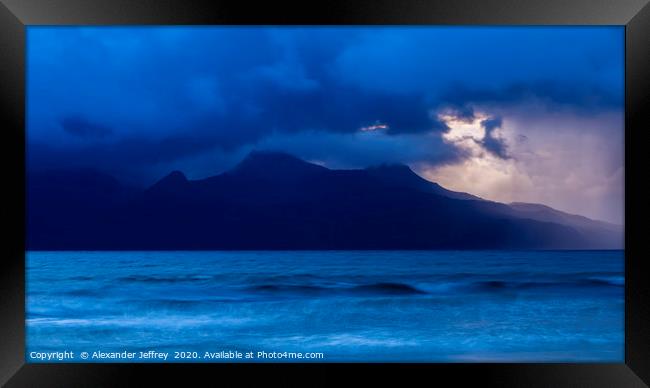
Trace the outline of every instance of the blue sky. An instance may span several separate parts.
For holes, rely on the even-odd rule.
[[[202,178],[228,169],[252,149],[278,149],[334,168],[355,168],[382,163],[406,163],[423,176],[454,189],[471,192],[493,200],[542,202],[569,211],[622,223],[623,158],[624,32],[622,27],[88,27],[28,27],[27,118],[28,163],[30,169],[90,167],[105,171],[131,184],[147,185],[174,169],[182,170],[191,178]]]

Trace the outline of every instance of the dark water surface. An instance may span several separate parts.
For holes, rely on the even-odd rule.
[[[27,252],[27,360],[41,362],[32,352],[74,351],[76,357],[65,361],[80,362],[80,352],[169,352],[168,362],[211,362],[225,359],[203,358],[205,352],[308,352],[324,354],[320,361],[475,362],[500,361],[587,361],[622,362],[624,346],[624,251],[399,251],[185,252]],[[139,358],[126,360],[88,358],[90,362],[144,362],[153,360]],[[176,352],[190,352],[190,358],[173,359]],[[258,360],[253,361],[306,361],[292,359]]]

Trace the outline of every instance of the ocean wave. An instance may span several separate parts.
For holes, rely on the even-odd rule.
[[[337,283],[328,286],[309,284],[280,283],[276,284],[270,283],[246,287],[247,292],[267,294],[306,296],[314,295],[318,296],[335,295],[386,296],[407,296],[468,293],[479,292],[520,291],[542,289],[550,290],[554,289],[583,288],[622,287],[624,283],[624,278],[620,276],[611,276],[609,277],[595,277],[556,281],[521,281],[496,279],[457,281],[449,281],[415,282],[411,284],[404,282],[380,282],[352,285],[348,283]]]
[[[393,295],[397,294],[401,295],[406,294],[426,294],[426,292],[408,284],[402,283],[398,283],[384,282],[382,283],[378,283],[366,285],[362,285],[352,288],[356,291],[361,292],[365,292],[381,294],[389,294]]]
[[[93,297],[102,295],[102,291],[97,289],[72,289],[74,290],[65,291],[63,294],[74,297]]]
[[[302,335],[269,339],[265,341],[269,345],[282,345],[286,346],[287,343],[293,343],[308,344],[314,348],[327,347],[333,347],[337,348],[344,347],[352,348],[359,347],[395,347],[416,346],[420,345],[419,340],[395,337],[389,334],[383,333],[378,333],[371,331],[358,333],[341,333],[326,335]]]
[[[196,275],[166,276],[133,275],[121,277],[116,280],[124,282],[132,282],[136,283],[140,282],[149,283],[166,283],[189,282],[196,282],[205,281],[213,279],[213,276],[205,275]]]
[[[469,286],[482,290],[490,290],[521,289],[562,288],[605,287],[609,286],[614,287],[619,287],[624,285],[624,277],[612,277],[610,278],[596,278],[578,279],[571,281],[511,281],[493,280],[473,282]]]
[[[204,326],[232,326],[254,322],[254,318],[233,316],[222,316],[204,315],[198,316],[176,315],[171,315],[162,313],[158,314],[128,317],[121,315],[87,318],[64,318],[52,317],[44,318],[40,317],[27,319],[26,324],[30,327],[44,327],[57,326],[78,327],[101,328],[117,328],[138,327],[151,329],[175,327]]]
[[[250,287],[249,291],[257,292],[274,293],[317,294],[325,294],[329,293],[336,294],[351,294],[374,295],[407,295],[426,294],[426,292],[419,289],[414,286],[405,283],[383,282],[374,283],[351,286],[330,286],[308,285],[284,284],[266,284]]]
[[[81,276],[75,276],[68,278],[69,280],[82,281],[89,281],[95,279],[95,277],[93,276],[83,276],[79,275]]]
[[[625,284],[625,280],[624,276],[595,276],[597,277],[592,277],[587,280],[589,281],[596,284],[600,284],[616,286],[624,286]]]

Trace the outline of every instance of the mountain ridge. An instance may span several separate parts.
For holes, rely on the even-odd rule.
[[[170,173],[143,191],[128,196],[124,201],[110,205],[110,211],[92,197],[83,202],[91,205],[81,211],[68,202],[54,203],[43,199],[57,191],[56,184],[45,190],[37,182],[31,182],[29,187],[41,187],[28,202],[28,249],[39,249],[601,249],[622,247],[622,231],[611,229],[585,217],[573,218],[544,205],[530,209],[485,200],[467,193],[454,192],[421,177],[404,165],[383,165],[354,170],[332,170],[283,153],[258,151],[250,154],[231,170],[208,178],[189,180],[178,170]]]

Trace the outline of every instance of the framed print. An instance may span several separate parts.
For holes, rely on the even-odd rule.
[[[647,267],[644,244],[643,137],[647,121],[650,10],[645,1],[603,2],[484,2],[322,3],[306,7],[242,3],[2,1],[2,104],[5,126],[4,253],[2,277],[2,383],[8,386],[108,386],[150,383],[152,375],[177,384],[200,378],[251,385],[255,381],[312,385],[375,381],[402,383],[411,379],[453,379],[460,385],[517,386],[646,386],[650,378]]]

